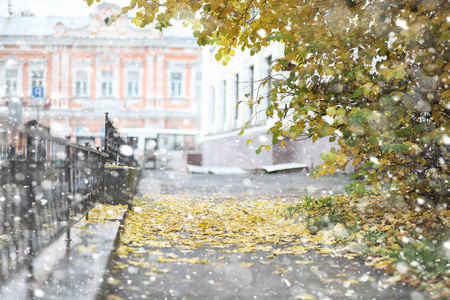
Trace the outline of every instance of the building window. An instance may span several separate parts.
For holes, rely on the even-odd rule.
[[[12,54],[5,58],[0,58],[0,97],[23,97],[23,71],[24,59],[20,58],[20,59]],[[0,101],[5,101],[4,99],[0,99]]]
[[[126,92],[128,97],[138,97],[141,95],[140,80],[139,72],[137,71],[128,71],[127,74],[127,92]]]
[[[236,74],[235,77],[235,117],[235,124],[237,127],[237,122],[239,114],[239,99],[240,87],[239,78],[239,74]]]
[[[180,72],[173,72],[171,73],[170,74],[170,83],[169,87],[170,87],[169,93],[169,97],[172,98],[179,98],[183,96],[182,81],[182,73]]]
[[[228,120],[226,119],[227,107],[227,82],[225,79],[222,83],[222,100],[221,107],[222,111],[221,122],[224,123]]]
[[[249,90],[248,91],[248,95],[250,99],[251,102],[249,102],[250,105],[249,114],[248,118],[251,119],[254,113],[254,106],[252,105],[255,101],[254,100],[254,67],[253,65],[248,68],[248,86]]]
[[[87,97],[88,95],[88,75],[86,71],[76,71],[75,74],[75,96],[80,97]]]
[[[111,71],[102,71],[101,74],[101,96],[104,97],[112,97],[113,95],[113,72]]]
[[[42,71],[31,71],[31,86],[43,86],[44,72]]]
[[[211,111],[210,115],[211,117],[210,124],[213,131],[215,130],[216,120],[216,100],[215,89],[216,88],[212,87],[211,92],[211,96],[212,98],[210,104],[211,102]]]
[[[262,89],[261,89],[263,94],[260,96],[264,97],[262,98],[260,103],[259,110],[261,112],[259,115],[259,120],[258,118],[259,123],[263,123],[267,118],[267,116],[265,112],[267,109],[271,101],[272,77],[272,71],[271,67],[272,61],[272,56],[269,56],[264,59],[263,65],[264,79],[263,78],[264,85]]]
[[[18,71],[16,70],[6,70],[6,95],[10,96],[15,95],[17,95],[18,91]]]
[[[46,73],[43,66],[38,63],[34,63],[28,70],[30,83],[29,94],[31,102],[29,103],[32,105],[44,105],[48,102],[41,102],[43,101],[47,101],[43,99],[44,94],[40,96],[42,97],[36,97],[38,98],[33,97],[33,87],[44,87],[45,89],[45,79]]]

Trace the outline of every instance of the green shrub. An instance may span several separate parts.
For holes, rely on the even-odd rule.
[[[314,198],[306,195],[301,203],[287,207],[282,216],[288,219],[293,219],[297,222],[303,222],[307,228],[309,230],[314,233],[323,229],[329,226],[333,226],[338,223],[342,224],[345,228],[353,230],[355,227],[355,218],[352,212],[354,208],[351,206],[346,208],[345,206],[340,204],[336,198],[332,197],[328,197]]]
[[[398,252],[392,253],[392,256],[397,259],[398,262],[404,262],[413,269],[417,273],[418,277],[426,279],[432,277],[436,277],[435,280],[442,276],[450,276],[450,259],[448,251],[444,246],[444,242],[448,241],[449,236],[448,231],[441,229],[438,230],[431,236],[424,237],[412,231],[409,238],[404,238],[401,243],[401,248]]]

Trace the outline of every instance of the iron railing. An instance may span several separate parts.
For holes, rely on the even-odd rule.
[[[42,249],[54,241],[73,224],[83,218],[87,211],[92,207],[94,203],[102,200],[104,167],[106,154],[94,149],[71,143],[63,139],[53,137],[39,129],[19,128],[9,128],[8,133],[8,147],[2,146],[0,154],[0,203],[0,282],[5,281],[21,267],[29,266],[34,256]]]
[[[133,148],[129,144],[118,132],[111,119],[109,117],[107,112],[105,115],[105,147],[104,151],[108,154],[108,160],[109,160],[118,164],[121,164],[129,166],[137,166],[137,162],[135,160],[133,156]]]
[[[51,136],[44,126],[40,128],[19,126],[7,128],[7,137],[0,140],[0,285],[24,267],[31,269],[33,258],[43,249],[65,233],[70,237],[70,227],[75,223],[83,219],[96,202],[104,203],[105,181],[105,164],[111,161],[111,157],[117,162],[129,162],[133,163],[134,159],[125,160],[120,154],[113,152],[119,150],[115,142],[120,138],[116,137],[112,140],[106,138],[105,142],[106,146],[104,151],[75,144],[63,139]],[[114,127],[112,136],[118,131]],[[113,129],[108,128],[108,132]]]

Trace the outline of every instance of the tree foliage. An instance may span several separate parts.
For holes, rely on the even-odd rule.
[[[131,0],[129,6],[123,7],[120,16],[134,9],[138,10],[132,22],[141,27],[152,24],[160,30],[171,25],[171,19],[181,19],[186,26],[191,26],[199,45],[217,45],[216,59],[226,64],[236,49],[249,49],[253,55],[274,41],[284,43],[284,56],[273,64],[273,69],[278,72],[289,66],[289,76],[273,82],[271,102],[265,114],[278,120],[269,131],[274,135],[273,144],[283,137],[294,140],[306,135],[314,140],[327,137],[341,146],[321,155],[325,162],[315,170],[315,176],[332,173],[349,165],[361,167],[354,175],[378,190],[390,185],[392,192],[412,201],[420,200],[447,201],[449,195],[450,95],[450,69],[448,45],[450,34],[449,1],[442,0],[284,0]],[[90,5],[94,0],[86,0]]]

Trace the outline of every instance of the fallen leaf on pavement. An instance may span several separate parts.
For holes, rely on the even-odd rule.
[[[295,299],[304,300],[315,300],[316,298],[316,297],[310,294],[302,294],[304,295],[299,295],[295,296]]]

